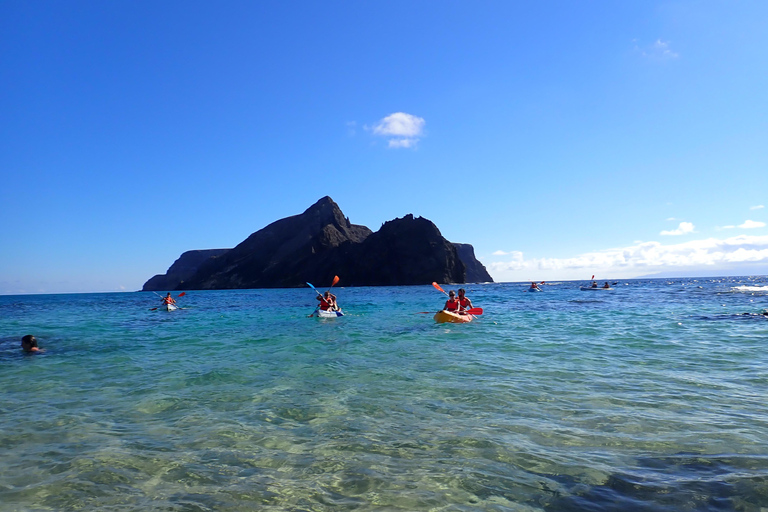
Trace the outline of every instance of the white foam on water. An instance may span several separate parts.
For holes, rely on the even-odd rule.
[[[731,290],[741,292],[763,292],[768,293],[768,286],[755,286],[744,285],[740,286],[734,287]]]

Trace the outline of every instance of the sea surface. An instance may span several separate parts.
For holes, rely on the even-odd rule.
[[[468,297],[485,312],[476,321],[462,325],[435,324],[432,315],[446,298],[431,286],[333,288],[347,316],[334,319],[308,318],[316,302],[312,289],[192,291],[177,300],[184,309],[173,312],[150,311],[161,303],[154,293],[0,296],[0,511],[631,511],[765,511],[768,507],[768,315],[767,277],[623,280],[608,291],[579,291],[579,282],[546,283],[541,293],[527,293],[525,284],[466,285]],[[25,356],[18,346],[23,335],[34,334],[46,353]]]

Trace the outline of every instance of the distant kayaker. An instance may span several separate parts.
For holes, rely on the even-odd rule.
[[[38,347],[38,343],[36,339],[33,335],[24,335],[21,340],[21,346],[22,350],[26,353],[40,353],[45,351]]]
[[[540,290],[539,286],[535,282],[531,282],[530,290]]]
[[[464,311],[472,308],[473,307],[470,299],[465,296],[465,289],[461,288],[458,291],[459,311]]]
[[[610,287],[609,283],[607,282],[606,281],[603,287],[605,289],[609,289]]]
[[[596,282],[597,281],[593,281],[591,285],[592,288],[598,288],[598,286]]]
[[[460,302],[456,297],[456,293],[451,289],[448,294],[450,298],[446,302],[443,309],[446,311],[458,311],[460,307]]]
[[[336,300],[336,296],[332,294],[328,291],[325,291],[322,297],[318,295],[317,300],[320,300],[319,308],[325,311],[329,310],[334,311],[340,311]]]
[[[166,297],[162,297],[162,301],[164,305],[172,305],[176,303],[175,299],[172,297],[170,292],[168,292]]]

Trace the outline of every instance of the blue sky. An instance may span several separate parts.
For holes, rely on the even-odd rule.
[[[353,222],[376,230],[385,221],[411,213],[434,221],[448,240],[473,244],[477,255],[497,281],[620,278],[653,275],[768,274],[768,3],[760,1],[595,2],[351,2],[42,2],[10,0],[0,6],[0,294],[136,290],[152,275],[163,272],[184,250],[231,247],[274,220],[300,213],[321,197],[329,194]]]

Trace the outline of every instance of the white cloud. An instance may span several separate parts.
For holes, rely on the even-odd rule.
[[[653,44],[641,47],[636,39],[632,41],[635,43],[635,50],[639,52],[644,57],[655,59],[675,59],[679,57],[679,53],[672,50],[669,42],[657,39]]]
[[[414,147],[417,143],[419,139],[410,139],[407,138],[403,139],[390,139],[388,142],[388,148],[409,148]]]
[[[725,268],[740,264],[757,262],[768,264],[768,236],[756,236],[741,235],[725,239],[712,238],[667,245],[654,241],[635,244],[628,247],[608,249],[601,251],[587,253],[571,258],[543,258],[527,260],[522,258],[522,252],[510,260],[490,263],[486,265],[492,273],[504,280],[527,280],[531,274],[545,275],[549,278],[572,279],[598,272],[604,276],[612,275],[626,278],[666,270],[689,270]]]
[[[765,208],[765,206],[763,205],[758,205],[750,207],[750,210],[757,210]]]
[[[394,137],[388,141],[388,148],[411,148],[416,146],[423,134],[424,127],[426,123],[425,119],[417,116],[402,112],[397,112],[387,116],[382,119],[371,128],[374,135]]]
[[[680,222],[678,228],[674,230],[669,230],[661,231],[660,235],[669,236],[677,236],[685,234],[694,232],[694,225],[689,222]]]
[[[509,252],[501,250],[498,250],[494,252],[493,251],[492,255],[511,255],[516,259],[522,259],[523,255],[522,252],[516,251],[509,251]]]
[[[739,228],[748,229],[761,228],[766,226],[766,222],[747,220],[744,223],[738,226]]]
[[[718,230],[730,229],[734,229],[737,227],[734,225],[728,225],[724,226],[719,226],[715,228]]]
[[[669,42],[665,42],[659,39],[653,44],[653,51],[658,55],[665,58],[676,58],[680,55],[677,53],[672,51],[669,45]]]

